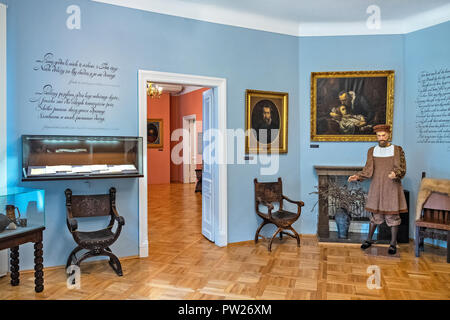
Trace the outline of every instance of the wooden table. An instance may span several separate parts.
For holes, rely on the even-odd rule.
[[[11,235],[0,238],[0,250],[6,249],[10,248],[10,257],[11,285],[15,286],[19,285],[19,245],[30,242],[34,242],[35,282],[35,292],[42,292],[44,288],[43,281],[43,247],[42,243],[44,226],[21,233],[12,233]]]

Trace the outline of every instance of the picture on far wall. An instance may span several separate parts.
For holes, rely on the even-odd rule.
[[[384,71],[359,71],[337,72],[311,72],[311,141],[376,141],[376,135],[373,130],[374,125],[387,124],[392,128],[394,95],[394,71],[389,69]]]
[[[247,154],[254,153],[287,153],[288,109],[288,93],[280,92],[273,92],[253,90],[246,90],[246,132],[248,133],[245,138],[245,151]]]
[[[161,119],[147,119],[147,147],[150,148],[163,148],[163,120]]]

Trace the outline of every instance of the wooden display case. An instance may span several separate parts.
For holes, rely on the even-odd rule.
[[[76,179],[126,178],[143,177],[142,152],[142,137],[83,136],[56,136],[34,135],[22,135],[22,181]]]

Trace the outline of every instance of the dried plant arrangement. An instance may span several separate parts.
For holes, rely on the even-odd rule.
[[[354,187],[350,187],[346,184],[340,184],[334,179],[329,179],[327,184],[320,187],[316,186],[314,187],[318,191],[314,191],[308,194],[318,194],[320,199],[318,201],[316,202],[311,211],[313,211],[319,201],[321,199],[325,201],[331,201],[334,207],[338,208],[342,208],[346,212],[352,217],[357,217],[361,215],[364,210],[354,210],[357,208],[364,208],[365,206],[367,195],[363,190],[359,182]]]

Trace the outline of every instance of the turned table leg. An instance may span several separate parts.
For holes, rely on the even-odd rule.
[[[15,286],[19,285],[19,246],[17,246],[10,249],[10,261],[11,281],[11,286]]]
[[[43,283],[44,283],[43,276],[43,252],[42,247],[43,249],[42,241],[41,241],[34,243],[34,252],[35,260],[34,258],[35,265],[34,270],[35,268],[35,291],[38,292],[42,292],[44,288]]]

